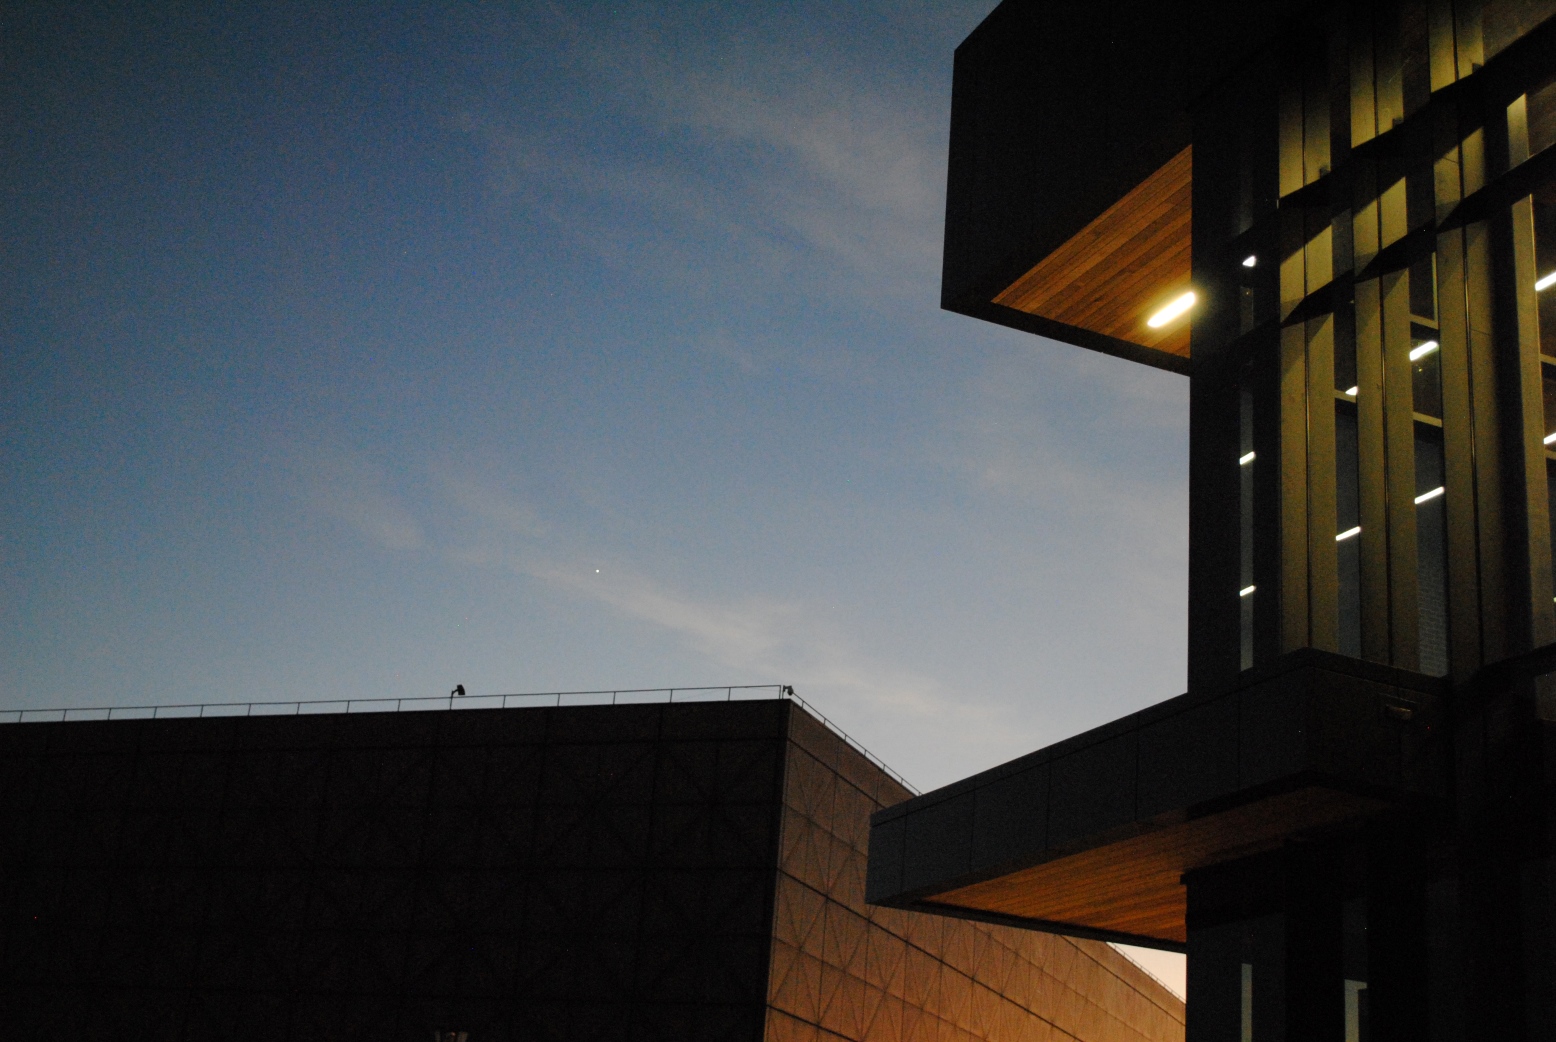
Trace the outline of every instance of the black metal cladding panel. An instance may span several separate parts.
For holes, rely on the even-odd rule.
[[[1256,786],[1300,772],[1305,764],[1307,711],[1305,685],[1300,677],[1288,674],[1239,693],[1239,783],[1243,786]]]
[[[697,704],[674,704],[663,707],[663,738],[667,740],[716,739],[720,740],[767,739],[782,731],[791,703],[781,700],[766,699],[726,703],[716,719],[699,710]]]
[[[907,816],[897,816],[874,824],[870,830],[866,883],[866,899],[873,903],[879,900],[905,891],[903,867]]]
[[[1136,734],[1126,733],[1056,759],[1051,764],[1047,843],[1048,848],[1064,848],[1089,835],[1132,822],[1136,815]]]
[[[1047,841],[1049,766],[1043,763],[994,780],[977,790],[972,853],[972,863],[979,866],[995,864],[1045,849]]]
[[[975,793],[968,792],[928,805],[906,818],[902,879],[904,889],[914,889],[963,874],[969,870],[975,806]]]
[[[629,707],[619,720],[609,708],[10,726],[0,729],[0,769],[22,783],[0,795],[0,1013],[8,1037],[423,1038],[433,1025],[471,1030],[473,1039],[581,1038],[631,1027],[634,1037],[758,1038],[762,1020],[785,703],[770,702]]]
[[[1142,728],[1138,737],[1139,779],[1137,815],[1144,818],[1192,806],[1238,788],[1238,702],[1234,699],[1218,699]]]

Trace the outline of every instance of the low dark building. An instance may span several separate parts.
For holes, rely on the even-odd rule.
[[[898,781],[793,701],[762,701],[11,724],[0,726],[0,1037],[9,1040],[428,1040],[434,1032],[465,1032],[468,1042],[507,1040],[1081,1039],[1156,1042],[1182,1036],[1182,1003],[1108,946],[864,905],[865,846],[870,812],[911,795]]]
[[[1556,3],[1551,0],[1087,0],[1005,0],[956,52],[942,304],[953,310],[1189,377],[1188,694],[876,815],[872,834],[869,897],[877,903],[1188,951],[1188,1042],[1542,1039],[1556,1037],[1556,155]]]

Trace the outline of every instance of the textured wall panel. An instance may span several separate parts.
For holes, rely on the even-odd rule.
[[[1094,1042],[1178,1042],[1183,1038],[1184,1004],[1107,945],[864,904],[864,888],[870,813],[908,798],[909,793],[815,721],[796,712],[792,722],[785,782],[767,1028],[768,1040],[945,1040],[994,1042],[1062,1039]]]

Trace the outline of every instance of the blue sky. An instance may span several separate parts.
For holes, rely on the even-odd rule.
[[[983,3],[739,4],[151,7],[131,13],[7,9],[0,26],[0,465],[0,704],[6,708],[444,694],[456,681],[475,692],[787,682],[923,789],[939,785],[1182,691],[1185,641],[1187,381],[937,310],[952,50],[993,5]]]

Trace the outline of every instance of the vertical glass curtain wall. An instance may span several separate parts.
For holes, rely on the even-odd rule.
[[[1256,460],[1253,423],[1253,392],[1246,371],[1243,383],[1239,389],[1240,437],[1238,454],[1240,495],[1239,524],[1240,553],[1239,558],[1240,661],[1242,670],[1254,665],[1254,610],[1256,591],[1254,576],[1254,480]]]
[[[1361,548],[1362,520],[1361,516],[1359,434],[1356,397],[1359,392],[1354,337],[1349,329],[1338,324],[1335,341],[1334,368],[1336,526],[1337,606],[1337,635],[1339,652],[1354,657],[1362,657]]]
[[[1547,479],[1547,500],[1550,536],[1556,546],[1556,185],[1546,185],[1534,193],[1531,200],[1535,262],[1534,268],[1537,326],[1542,379],[1543,419],[1542,439]],[[1530,150],[1549,148],[1556,143],[1556,80],[1528,95],[1527,109]],[[1550,591],[1556,601],[1556,587]]]
[[[1526,37],[1521,54],[1498,63],[1480,36],[1481,7],[1429,23],[1425,5],[1359,5],[1314,27],[1306,48],[1285,47],[1279,71],[1253,70],[1208,107],[1196,145],[1196,179],[1225,186],[1224,201],[1197,191],[1195,205],[1227,212],[1195,227],[1222,230],[1216,247],[1196,245],[1196,277],[1226,309],[1196,317],[1196,359],[1237,372],[1238,578],[1223,572],[1218,588],[1239,599],[1237,663],[1244,670],[1286,651],[1311,646],[1435,675],[1495,660],[1525,645],[1556,641],[1556,586],[1550,562],[1556,524],[1556,46]],[[1235,132],[1235,146],[1212,147]]]
[[[1409,268],[1410,334],[1409,362],[1416,479],[1413,498],[1417,537],[1419,670],[1434,676],[1448,673],[1447,559],[1443,428],[1442,361],[1437,302],[1436,256],[1430,254],[1413,263]]]

